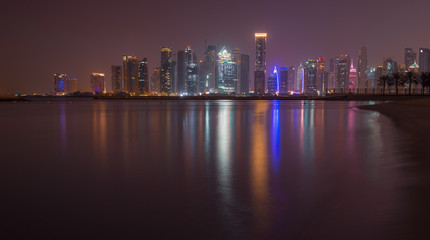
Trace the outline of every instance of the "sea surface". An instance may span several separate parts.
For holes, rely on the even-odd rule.
[[[405,203],[402,190],[404,175],[400,168],[407,158],[407,140],[388,118],[376,112],[361,110],[355,107],[374,103],[370,102],[324,101],[106,101],[101,100],[81,101],[71,99],[62,101],[33,101],[29,103],[0,103],[0,140],[1,232],[13,239],[34,238],[57,239],[336,239],[395,239],[401,229]]]

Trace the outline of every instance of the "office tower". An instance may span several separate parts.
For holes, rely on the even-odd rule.
[[[111,68],[111,77],[112,89],[113,93],[118,93],[122,91],[121,80],[122,82],[121,75],[121,66],[112,65]]]
[[[335,76],[335,60],[334,58],[330,58],[330,61],[328,75],[328,90],[330,91],[337,87],[337,84]]]
[[[64,92],[67,93],[74,93],[78,91],[77,84],[77,79],[75,78],[66,78],[64,82]]]
[[[218,82],[217,87],[219,92],[229,93],[233,93],[237,92],[238,72],[238,66],[237,62],[234,62],[231,53],[224,46],[218,54]]]
[[[236,91],[234,92],[240,92],[241,86],[241,80],[240,82],[241,76],[241,56],[240,49],[238,48],[234,48],[232,54],[232,61],[236,64],[237,68],[237,80],[238,78],[236,85]]]
[[[420,48],[419,53],[419,72],[430,72],[430,49],[426,48]]]
[[[185,87],[186,73],[186,55],[184,50],[180,50],[177,54],[177,79],[176,90],[178,94],[182,94],[186,93]]]
[[[349,83],[350,63],[350,59],[348,55],[339,55],[341,56],[335,58],[335,74],[334,74],[336,86],[339,90],[346,92],[348,91],[349,87]]]
[[[245,54],[241,54],[240,79],[240,92],[245,94],[249,94],[250,74],[250,66],[249,62],[250,60],[250,56]]]
[[[201,93],[208,92],[208,78],[207,80],[208,65],[206,61],[204,60],[200,60],[198,66],[198,92]]]
[[[254,87],[255,93],[261,95],[265,93],[265,89],[266,67],[266,51],[267,33],[255,33],[256,55],[255,67],[254,78]]]
[[[279,74],[279,94],[286,94],[288,93],[289,83],[289,68],[287,67],[280,67]]]
[[[207,70],[206,74],[207,78],[207,91],[212,92],[216,91],[218,80],[218,72],[217,74],[218,69],[217,65],[218,61],[218,57],[217,50],[216,46],[210,45],[209,45],[206,52],[205,57],[205,61],[207,65]]]
[[[185,70],[185,88],[188,95],[197,95],[198,93],[198,69],[197,58],[196,56],[190,47],[191,46],[187,46],[184,52]]]
[[[381,65],[377,67],[376,66],[374,77],[375,75],[375,82],[374,80],[375,88],[378,89],[380,88],[379,83],[380,78],[384,75],[386,74],[385,67]]]
[[[149,88],[148,69],[148,65],[147,58],[143,58],[140,62],[139,60],[138,77],[138,87],[137,89],[139,94],[148,94],[149,92]]]
[[[386,75],[391,76],[393,74],[398,72],[398,67],[397,62],[392,59],[393,58],[389,58],[384,60],[384,66],[386,73]]]
[[[159,67],[155,67],[154,70],[153,74],[152,74],[150,83],[151,89],[150,88],[151,94],[152,94],[156,95],[160,93],[160,76],[161,68]]]
[[[316,85],[317,77],[317,67],[318,61],[314,59],[310,59],[305,63],[304,70],[304,93],[310,95],[316,95],[317,93]]]
[[[64,94],[65,90],[64,82],[66,78],[66,73],[54,73],[54,80],[55,90],[55,94]]]
[[[377,84],[375,80],[375,77],[376,67],[369,67],[366,72],[367,78],[367,82],[366,87],[369,88],[374,89]]]
[[[296,84],[297,75],[297,71],[295,67],[296,66],[290,66],[288,69],[288,86],[287,91],[294,91],[295,87],[296,88],[295,84]]]
[[[360,88],[364,88],[368,86],[366,84],[367,80],[367,76],[366,72],[368,67],[367,58],[367,48],[365,47],[361,47],[359,50],[359,55],[357,69],[357,82],[356,87]]]
[[[91,73],[90,78],[91,91],[95,94],[105,93],[105,86],[104,73]]]
[[[413,64],[416,63],[417,57],[417,53],[412,50],[414,49],[410,48],[405,48],[405,53],[404,62],[406,70]]]
[[[297,67],[297,72],[295,88],[294,90],[299,92],[302,93],[303,93],[304,89],[304,68],[301,62],[298,68]]]
[[[357,68],[355,68],[353,63],[353,59],[351,59],[351,64],[350,68],[349,77],[350,89],[358,88],[358,83]]]
[[[275,66],[273,73],[268,76],[268,93],[272,95],[275,95],[278,91],[279,87],[278,82],[279,84],[277,68]]]
[[[325,63],[325,58],[323,57],[319,57],[317,60],[317,74],[316,87],[316,91],[321,93],[323,91],[324,87],[324,81]]]
[[[160,79],[160,93],[164,95],[170,95],[172,92],[172,87],[173,69],[172,48],[166,47],[162,47],[161,50],[161,58]]]
[[[122,89],[124,92],[131,93],[135,93],[137,92],[138,84],[138,77],[139,63],[136,57],[131,55],[124,55],[123,58],[123,78]]]

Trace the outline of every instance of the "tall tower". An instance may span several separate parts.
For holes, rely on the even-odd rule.
[[[341,55],[335,59],[335,74],[334,74],[336,86],[337,88],[342,90],[348,93],[349,85],[350,64],[350,59],[348,55]]]
[[[171,90],[172,85],[173,73],[173,65],[172,52],[172,48],[168,47],[162,47],[161,50],[161,59],[160,80],[160,90],[161,94],[170,95],[172,92],[172,88]]]
[[[138,75],[139,73],[138,80],[138,93],[141,94],[148,94],[149,92],[149,88],[148,69],[148,63],[147,58],[143,58],[139,63],[139,68]]]
[[[111,74],[112,90],[114,93],[118,93],[121,92],[122,89],[121,84],[121,67],[120,65],[116,66],[117,65],[112,65],[111,68]]]
[[[124,91],[129,93],[133,93],[137,92],[138,80],[138,71],[139,65],[138,61],[136,57],[131,55],[124,55],[123,58],[123,82],[122,86]]]
[[[315,95],[317,92],[317,69],[318,61],[314,59],[309,59],[306,63],[304,67],[304,93],[306,94]]]
[[[426,48],[420,48],[419,53],[419,72],[430,72],[430,49]]]
[[[268,76],[268,93],[272,95],[275,95],[278,90],[279,92],[279,85],[278,72],[276,67],[275,66],[273,73]]]
[[[187,46],[184,52],[185,56],[185,62],[186,70],[185,77],[186,75],[185,82],[186,92],[190,95],[197,95],[198,91],[198,69],[197,58],[190,46]]]
[[[255,93],[260,95],[264,94],[265,90],[266,70],[266,51],[267,33],[255,33],[256,55],[255,67],[254,78],[254,85]]]
[[[105,88],[104,73],[91,73],[90,78],[91,91],[95,94],[101,93],[105,93]]]
[[[414,52],[412,48],[405,48],[405,57],[404,62],[406,69],[406,70],[412,65],[416,62],[417,54],[418,53]]]
[[[368,78],[366,72],[368,67],[367,56],[367,48],[365,47],[361,47],[359,50],[359,55],[357,69],[357,81],[358,81],[356,86],[359,88],[363,88],[368,87],[366,83]]]
[[[65,91],[65,85],[66,73],[54,73],[54,77],[55,93],[58,94],[63,94]]]
[[[237,62],[234,62],[232,55],[224,46],[218,54],[218,82],[217,87],[220,92],[228,93],[232,93],[237,92],[238,72],[238,66]]]

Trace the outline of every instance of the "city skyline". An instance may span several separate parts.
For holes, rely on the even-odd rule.
[[[423,1],[389,1],[360,1],[352,6],[358,10],[352,11],[350,7],[333,7],[317,1],[308,1],[301,3],[289,3],[271,1],[261,6],[251,0],[248,7],[237,1],[221,2],[213,5],[214,11],[206,11],[203,5],[190,1],[179,3],[167,1],[168,7],[166,20],[144,22],[131,20],[131,25],[123,28],[125,20],[116,21],[120,16],[132,14],[142,8],[142,3],[135,1],[127,1],[114,8],[112,3],[102,4],[96,1],[89,3],[85,6],[79,1],[72,4],[60,5],[47,2],[36,13],[31,8],[33,3],[29,3],[22,11],[13,11],[21,6],[16,3],[7,3],[6,9],[11,10],[2,15],[2,24],[9,33],[1,41],[6,48],[2,60],[0,92],[49,92],[52,88],[52,72],[65,72],[70,76],[78,79],[78,89],[85,91],[90,89],[87,79],[90,72],[103,72],[109,75],[111,65],[121,65],[121,55],[130,54],[147,58],[149,73],[160,64],[159,47],[170,46],[176,52],[188,44],[193,48],[199,60],[203,58],[206,45],[226,46],[231,49],[240,48],[242,53],[250,55],[250,75],[253,79],[255,53],[252,36],[254,32],[269,32],[267,51],[267,69],[271,69],[275,66],[297,66],[301,63],[305,64],[306,59],[323,56],[327,59],[344,53],[350,55],[356,63],[358,59],[358,47],[367,46],[369,67],[381,65],[384,58],[390,57],[399,62],[403,62],[405,48],[417,49],[430,47],[430,33],[423,31],[428,24],[424,9],[430,8],[430,3]],[[152,11],[147,11],[147,20],[156,20],[160,12],[161,3],[147,2]],[[23,71],[13,64],[24,55],[37,60]],[[195,17],[185,16],[177,22],[182,5],[192,6]],[[81,15],[79,19],[56,17],[64,15]],[[241,21],[231,23],[232,16],[240,17]],[[287,14],[283,11],[292,8],[298,9]],[[220,18],[216,13],[222,10],[224,18]],[[118,17],[112,17],[113,11],[118,11]],[[245,9],[239,15],[235,9]],[[402,21],[398,16],[412,21]],[[106,90],[112,90],[109,83]],[[402,30],[406,34],[398,34]]]

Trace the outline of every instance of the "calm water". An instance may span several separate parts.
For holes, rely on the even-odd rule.
[[[62,239],[69,237],[100,239],[106,238],[177,239],[181,238],[196,239],[392,239],[396,234],[396,227],[403,215],[403,199],[398,187],[403,175],[398,169],[406,155],[398,149],[404,145],[399,132],[387,118],[375,112],[360,110],[354,107],[369,102],[275,101],[189,101],[185,102],[101,101],[68,102],[0,103],[0,126],[2,205],[3,232],[13,233],[16,237],[33,236]]]

